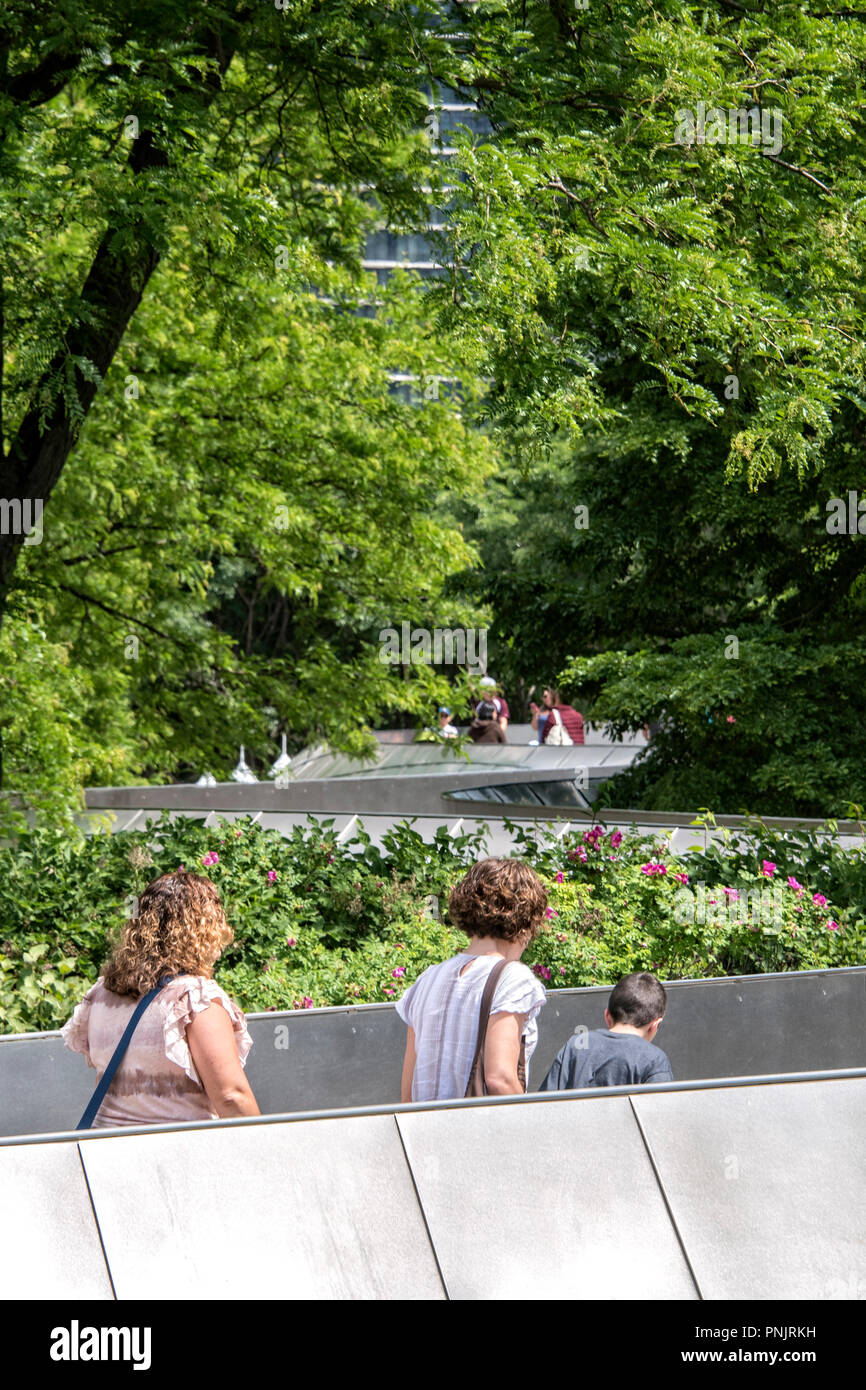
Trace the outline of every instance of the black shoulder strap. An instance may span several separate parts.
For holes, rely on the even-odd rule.
[[[131,1040],[136,1027],[146,1009],[156,996],[176,977],[168,976],[161,979],[156,986],[140,999],[89,1103],[75,1130],[90,1129]]]

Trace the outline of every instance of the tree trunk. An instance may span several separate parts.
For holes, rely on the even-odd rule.
[[[47,503],[98,389],[98,382],[85,378],[76,366],[74,380],[81,417],[74,419],[62,394],[58,394],[48,418],[44,420],[40,397],[73,356],[90,360],[102,379],[110,366],[159,258],[157,250],[143,241],[136,255],[120,258],[111,248],[117,229],[107,229],[96,251],[82,291],[82,299],[94,311],[95,323],[79,322],[67,333],[64,344],[35,385],[29,407],[0,466],[0,498],[19,502],[23,515],[32,517],[34,503]],[[25,535],[20,533],[0,534],[0,624]],[[155,147],[149,132],[141,132],[129,162],[135,173],[168,164],[166,153]]]
[[[77,367],[73,374],[79,409],[73,417],[62,395],[56,391],[56,380],[73,357],[89,360],[104,379],[159,260],[159,252],[144,239],[143,227],[108,227],[99,244],[82,290],[82,299],[90,311],[87,322],[79,320],[63,335],[63,344],[32,389],[29,408],[0,463],[0,499],[17,502],[24,516],[33,517],[35,503],[47,504],[98,390],[98,382],[86,379]],[[206,75],[201,88],[202,109],[209,107],[221,91],[222,79],[232,59],[237,41],[226,47],[218,25],[200,36],[199,46],[204,56],[217,59],[217,72]],[[0,626],[25,536],[19,526],[19,534],[0,534]],[[155,144],[151,132],[143,129],[134,143],[128,162],[132,176],[169,165],[169,153]],[[112,248],[119,231],[138,233],[136,251],[119,254]],[[52,399],[47,416],[43,398],[50,391]],[[236,19],[246,18],[242,5]]]

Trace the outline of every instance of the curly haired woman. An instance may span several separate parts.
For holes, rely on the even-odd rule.
[[[494,990],[484,1050],[484,1079],[489,1094],[520,1094],[524,1088],[517,1072],[522,1039],[527,1066],[537,1041],[536,1017],[546,1001],[545,989],[519,958],[537,933],[547,906],[547,893],[536,873],[523,861],[490,857],[475,864],[452,891],[449,904],[450,919],[470,938],[466,949],[453,958],[426,969],[396,1004],[397,1011],[408,1027],[402,1086],[403,1102],[464,1097],[469,1080],[477,1041],[482,994],[491,970],[503,960],[507,963]]]
[[[139,1000],[166,976],[176,976],[154,999],[143,1013],[93,1126],[109,1127],[260,1114],[258,1106],[242,1069],[252,1043],[241,1011],[212,978],[214,964],[233,937],[215,885],[204,877],[182,870],[157,877],[141,894],[138,915],[127,924],[98,982],[88,991],[61,1032],[67,1047],[84,1054],[100,1079]]]

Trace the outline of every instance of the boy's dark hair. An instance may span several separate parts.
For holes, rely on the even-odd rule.
[[[480,720],[492,720],[496,718],[497,713],[495,705],[489,701],[482,701],[478,706],[476,710],[476,718]]]
[[[664,987],[655,976],[647,971],[628,975],[619,981],[611,992],[607,1007],[615,1023],[625,1023],[641,1028],[664,1016],[666,1009],[666,993]]]

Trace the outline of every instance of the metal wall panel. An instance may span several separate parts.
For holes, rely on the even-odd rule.
[[[122,1299],[441,1299],[445,1296],[393,1115],[84,1140],[81,1149],[118,1297]]]
[[[57,1031],[40,1035],[8,1036],[0,1038],[0,1136],[74,1129],[94,1091],[96,1072],[88,1067],[83,1055],[68,1051]]]
[[[626,1098],[601,1097],[544,1104],[402,1113],[397,1119],[448,1293],[453,1300],[695,1299],[697,1292],[665,1208],[640,1132]]]
[[[668,1053],[677,1080],[866,1067],[866,969],[846,970],[668,984],[668,1011],[657,1042]],[[261,1107],[267,1114],[398,1102],[406,1030],[391,1004],[342,1010],[312,1010],[251,1016],[249,1024],[254,1043],[246,1070]],[[0,1039],[0,1135],[62,1130],[75,1125],[92,1091],[94,1075],[81,1056],[68,1052],[56,1034]],[[530,1065],[530,1090],[539,1087],[557,1051],[577,1027],[604,1027],[603,1011],[610,990],[606,988],[548,991],[548,1001],[539,1018],[539,1043]]]
[[[636,1096],[630,1100],[646,1135],[677,1227],[705,1299],[865,1299],[866,1287],[866,1080],[848,1080]]]
[[[669,983],[667,1014],[656,1041],[668,1053],[677,1080],[866,1067],[866,969]],[[398,1100],[405,1028],[391,1005],[344,1011],[309,1011],[258,1016],[249,1021],[255,1044],[248,1063],[248,1075],[263,1108],[271,1112],[385,1103]],[[538,1089],[560,1047],[578,1027],[603,1028],[609,987],[578,990],[552,990],[539,1018],[539,1042],[530,1064],[530,1090]],[[289,1042],[288,1048],[275,1048],[276,1039]]]
[[[305,1110],[339,1108],[399,1102],[406,1028],[391,1005],[377,1009],[336,1012],[311,1010],[292,1014],[272,1014],[249,1021],[254,1044],[247,1061],[246,1072],[261,1109],[267,1113],[286,1113]]]
[[[655,1041],[669,1056],[676,1080],[684,1080],[852,1068],[866,1065],[866,971],[861,969],[742,977],[667,984],[668,1011]],[[602,1028],[609,988],[548,992],[548,1001],[539,1019],[539,1042],[531,1067],[531,1089],[541,1083],[557,1051],[577,1027]]]
[[[112,1299],[112,1291],[76,1143],[27,1146],[0,1148],[0,1227],[3,1257],[0,1261],[0,1299]]]

